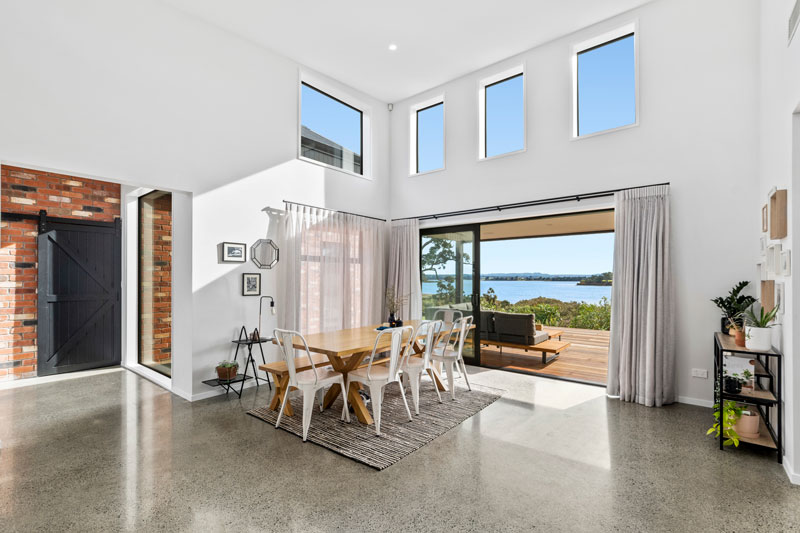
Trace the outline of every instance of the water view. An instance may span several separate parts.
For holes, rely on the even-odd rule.
[[[551,298],[566,302],[583,302],[597,304],[604,297],[610,300],[611,294],[611,286],[578,285],[576,281],[503,280],[481,280],[480,294],[486,294],[489,288],[493,289],[499,300],[505,300],[512,304],[524,300],[540,297]],[[422,283],[422,293],[427,294],[437,294],[437,286],[436,282],[427,281]],[[471,280],[464,280],[464,291],[469,294],[472,289]]]

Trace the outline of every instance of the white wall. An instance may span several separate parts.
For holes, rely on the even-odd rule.
[[[179,383],[185,375],[176,367],[172,388],[191,398],[212,390],[199,382],[213,376],[215,362],[230,356],[230,341],[239,325],[255,326],[257,298],[241,296],[241,273],[258,271],[251,262],[243,265],[217,264],[216,245],[224,240],[251,243],[267,234],[268,219],[262,208],[281,207],[284,199],[378,216],[388,212],[389,118],[386,104],[329,80],[330,84],[370,107],[374,149],[373,180],[365,179],[297,160],[299,79],[300,65],[164,4],[149,0],[129,2],[31,0],[24,2],[3,2],[0,7],[0,159],[7,161],[92,176],[129,185],[171,190],[192,224],[189,228],[174,221],[174,333],[190,331],[191,345],[173,345],[174,350],[192,350],[190,381]],[[274,294],[275,271],[263,271],[263,294]]]
[[[766,203],[768,191],[773,187],[789,189],[789,235],[780,241],[784,249],[792,249],[793,235],[800,231],[800,218],[793,216],[793,206],[798,204],[800,189],[800,34],[795,35],[791,46],[787,46],[787,23],[794,1],[790,0],[760,2],[761,30],[759,121],[759,185],[757,199],[759,205]],[[783,321],[781,345],[784,356],[785,459],[784,465],[793,482],[800,483],[800,439],[796,434],[796,428],[800,427],[800,366],[793,361],[793,353],[800,353],[800,335],[794,335],[800,321],[800,314],[794,313],[793,304],[800,296],[800,285],[793,284],[793,276],[784,277],[778,276],[776,280],[785,282],[787,298]]]
[[[711,333],[719,328],[719,316],[709,298],[725,293],[737,281],[751,278],[757,253],[746,243],[757,242],[759,213],[752,200],[757,191],[757,120],[756,116],[758,43],[758,4],[746,0],[726,1],[661,0],[519,55],[395,105],[392,114],[392,218],[439,212],[663,182],[671,182],[673,255],[677,317],[677,392],[682,401],[711,405],[713,381],[690,377],[691,368],[713,369]],[[639,21],[640,126],[586,139],[571,141],[571,46],[635,19]],[[527,152],[492,160],[478,162],[477,108],[478,81],[482,78],[522,61],[526,65]],[[447,170],[409,178],[409,106],[432,95],[445,93]],[[438,224],[452,224],[455,219],[444,219]]]

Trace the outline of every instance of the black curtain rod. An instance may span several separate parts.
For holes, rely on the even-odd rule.
[[[364,215],[343,211],[327,208],[315,206],[307,204],[283,200],[284,204],[291,204],[303,206],[318,209],[350,215],[379,221],[386,222],[386,219],[383,219],[375,217]]]
[[[411,219],[426,220],[483,213],[528,207],[575,201],[578,202],[582,200],[612,196],[617,192],[659,186],[670,185],[669,182],[632,187],[580,194],[563,196],[545,199],[505,204],[494,206],[477,208],[426,215],[407,217],[392,220],[407,220]]]

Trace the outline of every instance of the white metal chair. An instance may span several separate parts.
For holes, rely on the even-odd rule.
[[[463,313],[461,310],[453,309],[437,309],[432,317],[432,321],[440,320],[446,323],[453,324],[459,319],[463,318]]]
[[[413,420],[405,395],[404,389],[399,379],[399,371],[405,363],[409,351],[408,346],[413,343],[414,338],[412,325],[403,327],[387,329],[381,331],[376,338],[372,353],[367,367],[359,368],[348,373],[346,393],[349,393],[350,384],[355,381],[363,384],[369,387],[372,409],[372,414],[375,425],[376,434],[380,436],[381,415],[384,388],[391,383],[397,383],[410,421]],[[386,335],[391,335],[388,363],[373,365],[377,353],[385,352],[384,348],[378,349],[380,341]],[[409,335],[407,343],[402,340],[405,333]]]
[[[452,399],[455,400],[454,373],[455,369],[458,367],[462,373],[468,388],[471,392],[471,388],[463,359],[463,347],[471,325],[473,320],[472,315],[458,319],[454,324],[452,328],[445,335],[443,343],[434,347],[431,357],[431,361],[444,364]]]
[[[444,324],[440,319],[436,321],[424,321],[420,323],[415,335],[417,339],[424,336],[422,341],[424,348],[422,357],[413,357],[409,355],[405,359],[405,364],[402,368],[403,378],[403,385],[409,384],[411,388],[415,414],[419,415],[419,393],[422,376],[427,372],[431,371],[431,357],[433,350],[433,344],[440,334]],[[435,381],[433,381],[433,385],[440,403],[442,402],[441,395]],[[409,344],[409,349],[413,346],[413,342]]]
[[[314,395],[321,395],[327,385],[339,384],[344,391],[345,385],[343,374],[328,367],[317,369],[310,354],[305,338],[298,332],[289,330],[275,329],[274,334],[286,362],[289,375],[288,385],[283,398],[275,427],[278,428],[291,390],[297,387],[303,394],[303,413],[302,417],[303,441],[306,441],[314,404]],[[311,365],[311,370],[296,372],[294,338],[299,337],[302,341],[306,355]],[[350,419],[346,393],[343,397],[343,406],[342,415],[349,423]],[[322,404],[320,399],[320,410],[322,410]]]

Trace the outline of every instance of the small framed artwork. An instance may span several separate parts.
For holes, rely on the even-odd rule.
[[[766,236],[762,236],[761,238],[760,236],[760,253],[762,257],[766,254],[767,248],[767,240]]]
[[[780,272],[783,276],[791,276],[791,250],[785,250],[780,253],[780,260],[779,264]]]
[[[222,242],[222,262],[233,262],[242,263],[246,262],[246,245],[242,243]]]
[[[767,247],[767,267],[768,273],[773,274],[780,274],[780,258],[782,246],[779,244],[774,244]]]
[[[776,282],[775,285],[775,305],[778,309],[778,315],[784,315],[785,291],[785,284],[782,282]]]
[[[261,273],[244,273],[242,276],[242,296],[261,296]]]
[[[761,217],[762,221],[761,224],[762,228],[762,232],[767,232],[769,228],[768,227],[768,204],[765,204],[762,208],[762,212]]]

